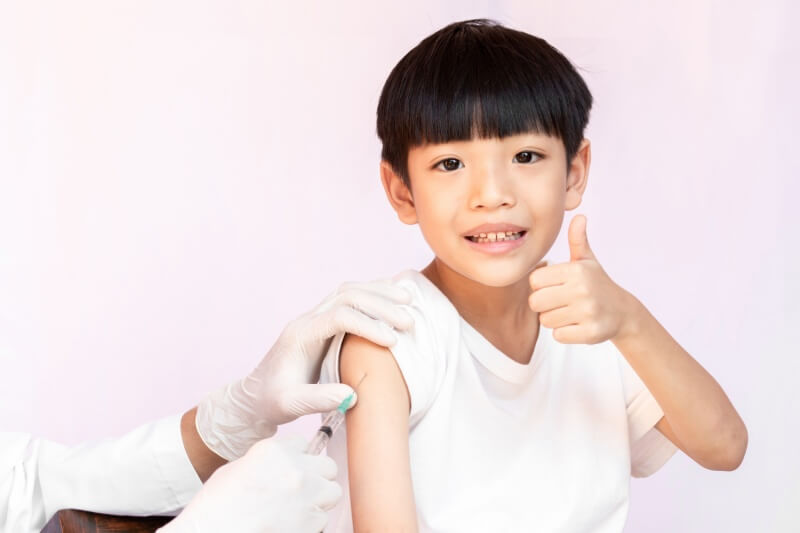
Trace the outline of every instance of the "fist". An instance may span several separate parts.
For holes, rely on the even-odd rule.
[[[586,216],[578,215],[571,220],[568,232],[570,262],[537,268],[530,275],[529,280],[532,291],[528,301],[530,308],[539,314],[539,320],[542,325],[553,330],[553,339],[566,344],[595,344],[614,338],[622,333],[629,321],[631,295],[611,280],[599,263],[589,245],[586,230]]]

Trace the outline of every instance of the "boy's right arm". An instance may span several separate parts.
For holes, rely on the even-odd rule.
[[[343,342],[340,360],[341,381],[353,387],[358,386],[358,402],[346,413],[348,468],[353,526],[355,532],[417,532],[417,520],[411,478],[408,439],[408,427],[410,403],[408,391],[400,369],[389,350],[359,337],[348,335]]]

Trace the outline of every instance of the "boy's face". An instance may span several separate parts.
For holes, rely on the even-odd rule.
[[[381,174],[388,197],[403,223],[418,223],[425,239],[439,260],[450,269],[467,278],[486,286],[501,287],[512,285],[528,275],[549,250],[559,234],[565,211],[578,207],[585,189],[590,159],[590,144],[586,139],[567,169],[564,143],[558,138],[536,133],[527,133],[502,138],[478,139],[419,146],[409,150],[408,165],[411,188],[410,192],[387,163],[382,161]]]

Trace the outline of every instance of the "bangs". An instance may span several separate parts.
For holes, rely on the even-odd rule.
[[[472,138],[501,138],[516,134],[532,132],[558,137],[564,142],[569,160],[580,144],[591,104],[591,96],[584,82],[567,59],[543,40],[528,34],[506,28],[490,21],[480,20],[453,24],[426,38],[397,64],[384,85],[378,108],[378,134],[383,142],[382,156],[406,180],[408,149],[426,144],[468,140]]]

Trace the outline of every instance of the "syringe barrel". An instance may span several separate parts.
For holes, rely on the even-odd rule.
[[[344,414],[335,409],[326,415],[319,430],[307,448],[307,453],[316,455],[320,454],[327,445],[334,432],[339,428],[344,420]]]

